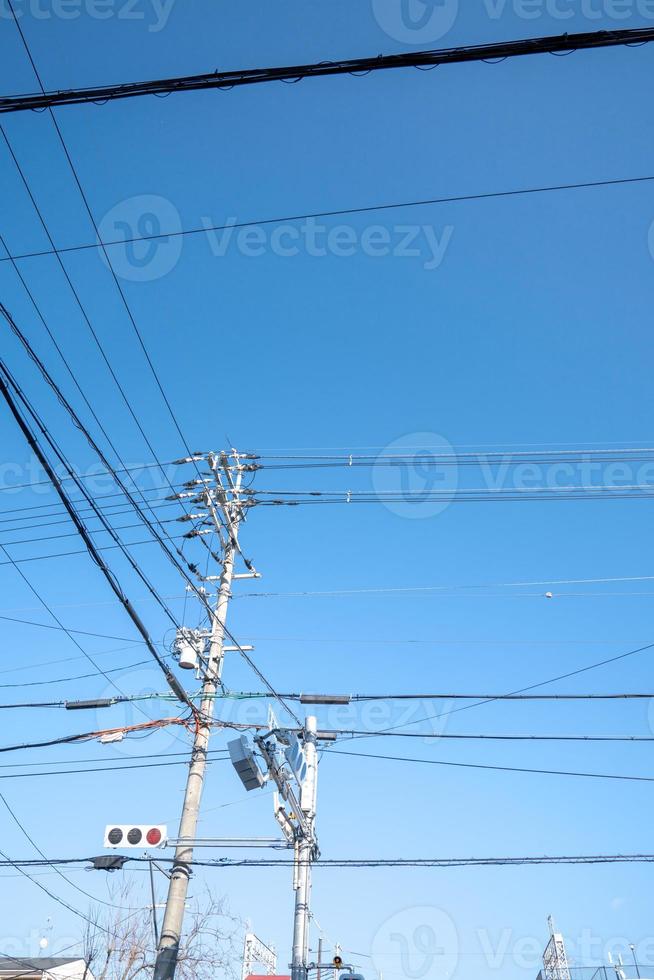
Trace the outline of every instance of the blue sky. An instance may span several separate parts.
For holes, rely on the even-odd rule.
[[[238,233],[170,240],[153,249],[112,252],[120,280],[177,417],[193,448],[356,450],[397,444],[467,447],[651,446],[650,330],[654,275],[649,239],[654,210],[651,184],[413,208],[324,221],[315,246],[293,221],[275,246],[269,224],[246,240]],[[438,69],[396,72],[59,110],[58,118],[102,234],[229,224],[394,202],[651,174],[651,48],[641,47]],[[545,600],[546,585],[442,597],[398,592],[326,597],[238,598],[230,612],[232,627],[280,690],[325,689],[351,692],[513,690],[621,653],[652,640],[647,582],[551,587],[563,597]],[[649,26],[654,16],[647,3],[477,3],[411,8],[403,21],[400,0],[264,3],[113,3],[106,20],[88,3],[16,5],[45,86],[55,88],[233,67],[273,65],[603,28]],[[264,577],[254,590],[281,593],[649,576],[647,499],[550,503],[454,504],[435,516],[413,520],[383,505],[256,509],[243,531],[243,542]],[[652,959],[648,869],[620,865],[584,868],[317,871],[314,911],[329,940],[356,952],[365,976],[406,977],[386,956],[391,933],[411,938],[414,923],[434,926],[449,956],[418,975],[533,977],[551,911],[579,960],[591,963],[623,936]],[[321,762],[319,835],[325,857],[478,856],[649,851],[650,784],[537,776],[325,756]],[[107,821],[176,821],[183,784],[182,767],[104,774],[0,780],[0,788],[47,855],[98,854]],[[160,460],[184,454],[105,266],[95,250],[68,253],[65,265]],[[83,387],[127,462],[146,465],[152,459],[103,365],[53,257],[23,259],[19,265]],[[648,745],[455,743],[371,738],[355,750],[470,763],[649,775]],[[652,714],[644,704],[489,705],[446,718],[446,732],[650,735]],[[95,241],[47,115],[20,115],[2,121],[58,247]],[[21,566],[68,627],[130,637],[133,631],[87,558],[79,556]],[[288,870],[207,873],[206,880],[288,958],[292,898]],[[81,655],[63,634],[5,622],[1,669],[8,684],[87,674]],[[52,950],[79,935],[77,920],[29,883],[7,876],[1,949],[23,956],[52,917]],[[273,833],[271,800],[245,796],[231,768],[217,762],[207,783],[204,835]],[[6,148],[0,144],[0,231],[14,255],[48,247]],[[118,708],[95,717],[51,712],[4,712],[1,745],[135,720]],[[13,340],[6,339],[6,358],[80,469],[94,461]],[[0,295],[77,406],[80,401],[8,261],[0,264]],[[6,512],[55,500],[41,489],[5,489],[30,478],[28,451],[4,412],[1,506]],[[109,749],[91,744],[3,758],[24,773],[28,763],[182,751],[167,734]],[[560,691],[649,690],[647,652],[552,687]],[[5,6],[0,23],[2,93],[35,91],[33,75]],[[109,695],[106,680],[92,679],[0,691],[5,701]],[[11,566],[0,566],[3,615],[48,620]],[[430,713],[383,705],[380,716],[362,712],[321,718],[344,727],[389,727]],[[370,488],[370,475],[318,470],[289,475],[303,488]],[[183,589],[173,572],[148,545],[138,556],[181,615]],[[116,668],[144,659],[136,645],[87,638],[84,648]],[[115,675],[128,692],[162,690],[156,670],[146,666]],[[2,814],[2,848],[13,856],[32,857],[30,845]],[[224,676],[233,689],[256,690],[255,678],[231,660]],[[153,634],[163,642],[168,624],[149,601],[139,606]],[[39,880],[82,910],[87,899],[51,875]],[[106,898],[104,879],[74,871],[77,884]],[[36,543],[8,549],[15,559],[60,549]],[[257,474],[259,488],[285,486],[281,476]],[[146,591],[115,561],[136,600]],[[589,931],[600,942],[589,953],[583,938]],[[409,233],[415,255],[400,254]]]

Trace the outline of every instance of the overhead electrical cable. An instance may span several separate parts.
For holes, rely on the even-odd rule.
[[[77,531],[54,534],[30,538],[24,538],[10,541],[0,542],[3,546],[10,547],[28,544],[32,544],[50,541],[60,540],[66,538],[77,537]],[[114,532],[129,530],[142,527],[141,523],[136,524],[118,525],[111,526]],[[176,523],[176,519],[158,521],[160,526],[168,524]],[[98,528],[91,533],[107,533],[107,528]]]
[[[381,71],[394,69],[430,67],[463,63],[487,62],[543,53],[557,54],[617,46],[637,46],[654,41],[654,28],[633,28],[540,37],[487,44],[407,52],[395,54],[279,67],[209,72],[187,76],[56,91],[46,93],[30,54],[30,59],[41,88],[40,94],[8,96],[0,99],[0,113],[23,111],[86,103],[100,104],[119,99],[213,89],[229,90],[238,87],[278,81],[296,82],[302,79]],[[9,0],[9,7],[16,16]]]
[[[151,510],[154,518],[163,530],[164,538],[160,535],[130,490],[113,468],[106,456],[83,423],[70,403],[65,397],[43,362],[37,355],[9,312],[1,303],[0,310],[14,335],[18,340],[76,426],[82,433],[91,447],[123,492],[138,515],[148,528],[168,558],[188,582],[188,577],[178,559],[171,552],[164,539],[171,543],[171,537],[155,513]],[[95,512],[99,517],[97,505],[89,500],[87,492],[78,479],[74,481]],[[189,570],[195,571],[178,547],[173,544],[173,548]],[[160,467],[161,472],[173,491],[164,469]],[[153,448],[147,444],[156,460]],[[74,476],[69,467],[68,472]],[[143,497],[146,504],[147,500]]]
[[[363,753],[340,749],[324,749],[325,753],[371,759],[447,767],[515,773],[612,780],[635,782],[654,783],[654,776],[640,776],[620,774],[586,772],[582,771],[554,770],[509,766],[457,762],[371,753]]]
[[[189,455],[193,455],[190,449],[146,347],[111,261],[107,252],[103,250],[110,271],[115,285],[152,375],[174,425]],[[49,115],[75,182],[97,238],[101,240],[98,227],[85,192],[54,112],[49,108]],[[41,92],[45,94],[45,89],[39,72],[19,20],[16,14],[12,0],[7,1],[17,30]],[[157,459],[156,453],[151,449],[153,457]],[[150,445],[145,434],[141,428],[143,436]],[[110,367],[108,360],[106,365]]]
[[[40,320],[72,380],[101,432],[123,469],[127,469],[124,459],[94,409],[56,338],[50,328],[36,300],[20,270],[15,260],[13,266]],[[46,233],[52,242],[46,225],[31,193],[29,186],[17,161],[3,128],[0,125],[0,130],[7,144]],[[162,530],[167,533],[145,494],[132,475],[131,482],[134,490],[139,496],[153,518]],[[60,265],[81,311],[88,323],[90,330],[94,332],[85,309],[81,302],[79,295],[65,269],[62,260],[58,257]],[[33,353],[23,335],[17,334],[20,339],[24,339],[24,345],[31,357]],[[126,494],[126,487],[114,472],[112,475]],[[0,235],[0,243],[8,250],[2,235]],[[135,507],[135,500],[128,494],[128,498]],[[143,519],[144,516],[138,507],[137,511]],[[38,367],[40,362],[35,360]]]
[[[645,176],[549,185],[519,189],[413,200],[325,211],[318,211],[216,225],[205,224],[201,227],[178,230],[172,229],[154,234],[128,237],[111,240],[98,240],[84,244],[16,253],[0,256],[0,263],[10,261],[41,257],[53,254],[63,255],[72,252],[124,246],[129,244],[181,237],[198,236],[216,232],[263,226],[278,225],[321,218],[356,216],[379,212],[454,203],[462,203],[606,187],[636,185],[654,181],[654,175]]]
[[[0,524],[10,524],[19,526],[5,527],[0,527],[0,534],[9,534],[24,530],[28,530],[65,525],[69,524],[69,518],[62,515],[66,512],[59,512],[51,514],[28,515],[9,518],[0,518]],[[105,517],[115,518],[133,514],[133,508],[125,507],[122,503],[99,507]],[[176,502],[154,501],[149,504],[150,507],[160,509],[168,509],[176,506]],[[80,507],[79,512],[81,517],[93,520],[95,512]],[[143,525],[130,525],[138,528]]]
[[[117,579],[102,557],[78,515],[66,492],[21,413],[9,390],[8,383],[16,390],[15,384],[5,365],[0,361],[0,391],[22,433],[44,469],[51,479],[74,524],[77,528],[89,553],[141,635],[152,657],[159,666],[174,694],[184,703],[194,710],[186,692],[159,653],[140,617],[123,591]],[[19,389],[15,392],[25,405],[25,400]],[[41,430],[47,438],[47,433],[41,425]]]
[[[0,362],[0,368],[9,381],[12,387],[64,468],[72,478],[87,504],[123,553],[136,573],[141,579],[175,627],[179,625],[175,616],[129,553],[128,546],[123,543],[116,531],[85,486],[77,477],[73,467],[65,458],[49,430],[43,423],[15,380],[4,362]],[[39,367],[44,377],[69,413],[74,422],[86,436],[106,464],[108,462],[58,388],[42,363],[32,351],[32,358]],[[62,484],[54,483],[56,487],[69,515],[75,514],[74,525],[78,530],[83,523],[77,508],[77,502],[64,490]],[[23,337],[8,310],[0,302],[0,312],[16,335]],[[161,540],[145,515],[140,512],[139,504],[130,497],[131,502],[148,525],[155,539],[162,545]],[[53,475],[53,484],[58,478],[52,466],[50,471]],[[129,495],[129,491],[123,487],[125,493]],[[88,533],[98,533],[97,529]]]
[[[119,546],[136,572],[142,579],[150,591],[167,613],[172,622],[179,627],[179,623],[157,594],[140,569],[95,504],[94,500],[90,497],[83,484],[76,480],[74,472],[54,443],[53,439],[10,376],[5,364],[2,369],[10,379],[13,386],[39,426],[44,437],[48,441],[69,474],[73,477],[79,490]],[[44,378],[53,389],[75,423],[83,432],[105,465],[110,468],[109,462],[95,443],[43,364],[31,348],[28,342],[7,310],[0,303],[0,310],[9,324],[12,330],[21,342],[32,359],[36,363]],[[151,527],[152,533],[195,594],[211,615],[212,610],[205,593],[201,591],[182,566],[169,551],[155,530]],[[242,656],[262,682],[266,685],[272,694],[277,697],[275,690],[242,646],[228,629],[224,627],[226,633],[237,647]],[[61,486],[57,484],[57,490],[62,498],[67,500],[66,509],[70,511],[70,502]],[[172,688],[171,677],[179,692],[183,690],[172,673],[169,671],[168,682]],[[281,702],[283,706],[296,721],[297,717],[289,706]],[[82,524],[78,516],[74,524],[79,528]],[[94,552],[99,555],[101,549],[94,545]],[[193,572],[198,571],[189,564],[189,570]],[[132,499],[127,489],[123,486],[124,491]],[[54,470],[49,470],[55,478]],[[182,554],[183,562],[188,563]],[[133,505],[138,508],[137,504],[132,500]]]
[[[46,856],[37,843],[27,830],[14,809],[9,803],[4,795],[0,791],[0,800],[14,822],[20,830],[23,835],[42,858],[47,860]],[[118,909],[125,911],[122,907],[107,901],[86,891],[68,878],[58,867],[54,866],[55,873],[74,889],[87,898],[94,902],[98,902],[113,909]]]
[[[654,863],[654,854],[623,854],[544,856],[441,858],[322,858],[310,861],[313,867],[327,868],[378,868],[409,867],[442,868],[556,865],[583,865],[625,863]],[[294,866],[293,859],[247,859],[220,858],[216,859],[195,859],[187,863],[190,868],[254,867],[263,868]],[[40,868],[54,865],[67,866],[94,863],[95,857],[80,858],[53,858],[46,861],[21,859],[0,861],[0,867]],[[151,858],[126,855],[120,855],[125,863],[148,863]],[[172,863],[174,858],[158,857],[157,861],[162,864]]]
[[[135,725],[124,726],[68,735],[27,743],[21,743],[5,746],[0,746],[0,754],[75,743],[91,741],[106,735],[122,734],[126,735],[136,732],[153,732],[171,726],[180,726],[187,727],[188,720],[180,717],[172,717],[153,720]]]
[[[113,467],[111,471],[107,470],[95,470],[88,474],[78,473],[78,478],[84,480],[93,480],[99,477],[111,475],[117,472],[130,474],[161,467],[173,465],[173,462],[142,463],[137,465],[125,467]],[[17,484],[6,484],[0,487],[0,492],[9,493],[14,493],[19,490],[37,487],[51,487],[50,480],[31,480],[27,483]],[[43,507],[58,507],[60,504],[43,504],[22,508],[18,508],[23,510],[36,509]],[[122,496],[122,494],[111,494],[109,495],[98,495],[98,499],[102,499],[107,496]],[[151,488],[148,492],[164,489],[160,486]],[[61,479],[65,482],[72,478],[62,475]]]
[[[145,770],[167,767],[183,766],[188,768],[189,760],[174,760],[165,762],[145,763],[138,763],[134,765],[108,766],[99,766],[88,768],[47,771],[40,772],[22,773],[0,774],[0,780],[23,779],[30,779],[51,776],[55,776],[59,778],[63,776],[88,774],[135,771],[141,772]],[[227,761],[226,757],[216,758],[210,756],[207,761],[208,765],[214,762]]]

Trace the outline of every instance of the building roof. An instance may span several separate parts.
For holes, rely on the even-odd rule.
[[[81,958],[79,957],[48,957],[26,958],[19,957],[15,958],[7,957],[0,957],[0,974],[20,975],[21,971],[44,972],[59,967],[79,962]]]
[[[271,975],[249,974],[246,978],[246,980],[291,980],[290,975],[278,975],[280,974]]]

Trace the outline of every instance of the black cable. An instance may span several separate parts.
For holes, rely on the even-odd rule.
[[[299,864],[310,863],[312,867],[335,868],[416,867],[488,867],[538,865],[582,865],[620,863],[654,863],[654,854],[625,854],[501,857],[461,858],[339,858],[331,859],[321,858]],[[223,858],[211,860],[193,860],[188,862],[188,867],[218,868],[225,867],[289,867],[295,864],[294,859],[238,859]],[[0,861],[0,867],[28,867],[32,868],[51,867],[55,864],[63,866],[93,862],[93,857],[81,858],[63,858],[43,860],[14,860]],[[125,862],[145,864],[152,860],[148,857],[121,855]],[[174,858],[158,857],[157,861],[162,864],[173,863]]]
[[[167,465],[172,465],[173,461],[169,461],[164,463],[142,463],[135,466],[120,468],[114,467],[111,473],[131,473],[156,468]],[[13,484],[0,487],[0,492],[14,492],[21,489],[31,489],[36,486],[51,486],[50,481],[46,479],[22,484]],[[109,471],[97,471],[88,475],[78,474],[78,478],[84,480],[89,480],[96,479],[100,476],[105,476],[110,475]],[[58,504],[44,504],[21,508],[18,510],[39,509],[47,507],[61,506]],[[97,499],[102,499],[107,496],[122,496],[122,494],[111,494],[109,495],[99,495]],[[149,492],[164,489],[164,487],[151,488]],[[72,479],[63,475],[60,477],[64,481]]]
[[[259,226],[276,225],[321,218],[356,216],[376,212],[453,203],[461,203],[594,188],[628,185],[654,181],[654,174],[640,177],[611,179],[543,186],[512,190],[461,195],[428,199],[419,199],[402,202],[306,213],[222,225],[206,226],[122,239],[106,241],[101,240],[79,245],[13,254],[0,258],[0,263],[4,262],[93,249],[106,248],[167,238],[194,236],[215,232]]]
[[[109,767],[103,766],[89,768],[60,770],[32,773],[0,774],[0,780],[13,779],[35,778],[47,776],[55,776],[59,777],[68,775],[102,773],[134,770],[141,771],[147,769],[176,766],[190,766],[190,760],[176,760],[176,761],[116,766]],[[208,765],[214,762],[227,761],[227,758],[210,758],[206,761]]]
[[[584,462],[590,457],[601,458],[603,462],[619,462],[625,456],[639,462],[650,461],[654,448],[649,446],[636,446],[635,448],[617,447],[602,449],[593,448],[555,449],[549,450],[538,448],[515,451],[511,449],[488,451],[482,447],[474,452],[451,451],[442,453],[425,447],[416,447],[416,452],[367,454],[355,453],[346,453],[336,456],[331,456],[324,453],[304,455],[300,453],[276,454],[261,452],[253,455],[260,469],[302,468],[348,468],[382,464],[397,465],[402,462],[426,465],[476,465],[480,463],[502,465],[509,463],[533,463],[542,464],[562,462]],[[265,461],[271,459],[291,462],[273,466]]]
[[[15,261],[12,265],[49,337],[92,416],[115,455],[121,467],[126,470],[125,463],[119,451],[96,413],[64,354],[26,282]],[[0,132],[4,138],[43,226],[51,242],[52,240],[26,180],[3,128],[0,125]],[[92,330],[86,311],[82,304],[78,294],[64,268],[62,260],[58,256],[60,264],[79,307]],[[153,518],[157,520],[157,515],[132,476],[132,483],[134,488],[148,508]],[[9,251],[1,234],[0,242],[7,251]],[[125,489],[121,481],[117,479],[116,475],[112,474],[122,488]],[[162,522],[158,521],[159,525],[164,531]]]
[[[308,862],[300,860],[299,865],[308,864],[312,867],[325,868],[363,868],[416,867],[437,868],[520,866],[547,865],[583,865],[625,863],[654,863],[654,854],[597,855],[549,857],[483,858],[445,859],[440,858],[392,859],[332,859],[320,858]],[[237,859],[223,858],[221,859],[189,862],[191,866],[204,867],[251,867],[266,868],[295,866],[296,862],[291,859]],[[144,861],[148,859],[134,859]],[[163,859],[167,862],[171,859]]]
[[[59,264],[82,314],[90,332],[116,384],[125,403],[148,447],[170,489],[174,492],[174,489],[163,468],[163,465],[160,463],[152,445],[139,422],[125,393],[109,361],[97,335],[93,328],[87,313],[75,288],[59,255],[57,255]],[[47,324],[15,262],[12,262],[13,266],[22,282],[43,324],[65,365],[69,373],[73,379],[95,419],[117,457],[122,463],[122,459],[118,451],[106,432],[81,388],[78,383],[77,380]],[[54,243],[51,236],[42,214],[32,193],[26,178],[14,153],[10,143],[2,127],[0,127],[3,136],[19,173],[45,232],[54,250]],[[154,530],[152,526],[127,490],[123,483],[117,479],[115,468],[110,468],[114,478],[119,484],[137,511],[142,520],[147,524],[154,536],[170,559],[175,562],[174,556],[170,553]],[[95,223],[83,191],[79,183],[79,179],[76,172],[53,113],[50,112],[52,119],[75,179],[78,185],[91,219],[95,228]],[[22,40],[38,79],[38,73],[31,57],[30,51],[14,13],[17,28],[21,36]],[[116,275],[110,263],[109,264],[114,280],[128,311],[131,317],[131,312],[127,306],[126,300],[118,282]],[[183,558],[182,551],[175,545],[172,547],[183,560],[191,572],[195,572],[194,566]],[[28,351],[43,373],[44,369],[42,364],[36,357],[34,353],[27,347]],[[133,479],[131,480],[146,505],[149,506],[142,491],[138,487]],[[26,347],[26,340],[17,330],[14,324],[14,331]],[[79,426],[87,437],[87,439],[91,442],[90,436],[86,430],[81,425]],[[172,544],[173,540],[171,536],[162,528],[167,539]],[[92,441],[92,444],[102,459],[106,459],[100,453],[97,447]],[[8,252],[8,249],[3,239],[2,243]],[[150,508],[153,517],[157,520],[156,516]],[[49,382],[52,386],[52,379],[46,378]],[[195,465],[196,470],[200,476],[196,462]],[[155,375],[157,382],[161,388],[159,380]],[[60,402],[62,399],[61,392],[59,392]],[[71,408],[66,404],[67,409],[71,412]],[[191,455],[190,451],[186,445],[187,451]],[[96,234],[99,232],[96,226]],[[166,397],[162,388],[162,394]],[[136,330],[136,325],[134,322],[134,327]],[[142,341],[139,334],[139,339]]]
[[[63,467],[70,474],[87,503],[93,510],[96,516],[138,576],[174,626],[179,627],[177,619],[128,550],[129,546],[124,543],[81,481],[77,479],[74,469],[65,457],[52,435],[4,362],[0,359],[0,370],[4,375],[27,412]],[[80,528],[84,529],[83,539],[88,548],[87,538],[91,542],[96,553],[105,550],[92,542],[91,534],[98,533],[98,528],[89,533],[76,508],[77,503],[64,491],[62,483],[54,484],[76,528],[81,533]],[[13,323],[8,312],[0,302],[0,313]],[[48,462],[54,483],[58,478],[54,469]],[[43,451],[39,449],[42,458],[45,459]],[[154,529],[153,534],[159,540]],[[32,433],[32,440],[36,441]]]
[[[28,743],[22,743],[6,746],[0,746],[0,754],[19,751],[69,744],[88,741],[100,737],[103,731],[91,731],[93,732],[80,733],[59,737],[52,739]],[[149,731],[151,732],[158,731],[163,725],[158,728],[153,726]],[[175,719],[175,723],[182,723],[181,719]],[[168,719],[163,719],[162,722],[173,722]]]
[[[114,935],[110,931],[55,894],[35,878],[25,871],[21,864],[13,861],[5,852],[0,849],[0,855],[4,858],[6,862],[20,872],[22,875],[33,883],[51,899],[79,918],[109,935]]]
[[[92,678],[101,675],[107,679],[123,697],[128,697],[113,682],[107,675],[133,670],[144,666],[151,665],[152,661],[148,659],[118,667],[105,670],[99,669],[95,672],[85,674],[53,679],[24,682],[0,684],[0,689],[3,690],[38,687],[55,685],[63,683],[69,683]],[[162,659],[173,659],[172,655],[168,655]]]
[[[26,763],[6,763],[0,764],[0,769],[34,769],[46,766],[66,766],[95,764],[100,760],[96,758],[64,759]],[[188,763],[188,752],[166,752],[158,753],[113,756],[104,761],[108,764],[127,762],[137,762],[145,760],[157,760],[171,758],[181,758]],[[208,756],[227,756],[227,750],[219,749],[209,749]],[[103,747],[101,751],[105,752]],[[75,772],[76,770],[69,770]]]
[[[0,791],[0,800],[23,835],[42,858],[47,860],[46,856],[34,839],[30,834],[9,803],[4,795]],[[106,901],[86,891],[68,878],[59,868],[53,866],[57,875],[78,892],[94,902],[98,902],[113,909],[123,909],[114,903]]]
[[[654,742],[654,736],[608,736],[580,735],[574,736],[538,735],[484,734],[422,733],[364,730],[334,730],[336,735],[344,737],[384,737],[420,739],[426,740],[503,741],[562,742],[624,742],[645,743]],[[29,707],[40,707],[40,705],[32,705]],[[0,705],[0,708],[7,707],[13,707]],[[43,705],[49,707],[52,705]]]
[[[61,552],[16,559],[11,561],[4,562],[0,562],[0,566],[11,564],[22,564],[65,557],[77,556],[89,553],[85,550],[74,550],[76,551]],[[97,546],[97,551],[102,553],[106,551],[119,549],[124,551],[125,549],[148,544],[153,544],[155,543],[151,538],[142,540],[129,542],[128,544],[121,542],[114,545],[101,546]],[[185,538],[185,535],[177,535],[172,537],[178,540]]]
[[[35,353],[7,310],[0,303],[0,310],[16,335],[21,341],[26,350],[73,419],[75,423],[83,432],[106,466],[110,467],[108,461],[85,428],[72,408],[66,400],[47,370]],[[90,506],[95,510],[96,514],[117,543],[134,569],[144,582],[146,586],[168,615],[175,625],[180,625],[158,595],[143,573],[107,523],[84,487],[79,481],[75,481],[80,491],[86,498]],[[7,375],[22,401],[37,423],[43,435],[49,443],[68,472],[75,478],[72,468],[66,462],[62,454],[56,446],[51,435],[43,425],[34,411],[27,401],[14,380],[9,374],[7,368],[3,364],[2,369]],[[154,536],[189,586],[200,600],[211,615],[212,611],[207,598],[172,555],[144,516],[142,515],[148,524]],[[248,664],[275,697],[277,697],[273,687],[231,633],[225,625],[224,631],[233,641]],[[296,714],[282,701],[280,702],[296,721],[300,723]],[[171,680],[177,685],[177,680],[171,672],[167,677],[168,682],[172,687]],[[186,560],[180,550],[176,549],[190,570],[195,571]],[[135,507],[137,507],[126,488],[118,481]],[[63,488],[56,486],[63,500]],[[250,563],[244,558],[245,563],[250,567]],[[103,549],[95,548],[96,553]],[[178,685],[178,691],[183,690]]]
[[[534,768],[487,765],[469,763],[455,762],[380,754],[354,752],[337,749],[324,749],[325,753],[364,758],[447,767],[506,772],[573,777],[654,783],[654,777],[624,775],[620,774],[596,773],[538,769]]]
[[[14,384],[4,365],[0,361],[0,365],[4,378],[0,378],[0,391],[25,438],[51,480],[87,548],[90,555],[104,576],[117,598],[123,606],[142,637],[152,657],[156,661],[173,693],[193,710],[194,708],[186,693],[158,652],[145,626],[115,577],[97,549],[53,469],[17,407],[8,388],[7,381]]]
[[[654,649],[654,643],[650,643],[618,655],[566,673],[508,693],[506,699],[527,693],[547,685],[579,675],[628,658],[650,650]],[[426,716],[408,724],[416,724],[442,717],[480,706],[492,703],[501,699],[499,695],[476,701],[472,704],[453,709],[433,716]],[[398,725],[384,730],[388,732],[395,731],[402,727],[408,727],[405,725]]]
[[[23,530],[30,530],[63,525],[69,523],[68,517],[63,515],[64,511],[51,514],[41,514],[29,517],[0,518],[0,524],[18,523],[18,526],[0,528],[0,534],[9,534]],[[108,506],[98,507],[107,518],[114,518],[133,514],[133,508],[125,507],[122,501],[120,504],[113,504]],[[149,507],[160,509],[175,507],[177,502],[156,500],[149,503]],[[90,520],[94,520],[94,510],[90,512],[83,507],[78,510],[80,517]],[[141,527],[141,524],[129,526],[131,527]],[[41,521],[41,518],[56,518]],[[116,494],[122,497],[124,494]],[[97,503],[98,497],[94,497]]]
[[[139,644],[143,642],[142,640],[108,634],[99,633],[92,631],[81,630],[65,627],[59,624],[53,625],[0,614],[0,621],[4,621],[52,630],[59,630],[73,634],[91,636],[95,638],[107,639],[120,641],[128,643]],[[0,674],[6,672],[0,670]]]
[[[103,247],[104,255],[116,287],[135,334],[171,419],[189,456],[193,455],[155,368],[117,275],[107,252]],[[97,238],[101,242],[99,230],[79,176],[53,110],[49,108],[49,114],[75,182]],[[43,83],[25,36],[15,12],[12,0],[8,0],[9,7],[34,74],[42,93],[46,93]],[[146,439],[155,460],[156,455]],[[145,434],[141,428],[144,438]]]
[[[54,534],[32,538],[26,538],[10,541],[0,542],[3,547],[8,547],[52,541],[73,537],[77,537],[77,531]],[[141,523],[136,524],[132,524],[112,526],[114,532],[133,529],[142,527]],[[177,519],[173,518],[168,520],[158,520],[160,526],[168,524],[176,523]],[[108,531],[106,528],[99,528],[90,532],[96,534]]]
[[[641,486],[627,487],[616,487],[604,485],[582,487],[573,485],[559,488],[543,487],[532,487],[522,491],[511,488],[469,490],[462,488],[457,490],[389,492],[359,491],[346,490],[329,492],[312,490],[299,491],[255,490],[248,491],[252,506],[286,505],[291,506],[341,504],[351,505],[358,504],[443,502],[449,503],[490,501],[598,499],[616,498],[620,499],[651,498],[654,494],[654,483]],[[257,499],[272,497],[277,499]]]
[[[44,379],[51,388],[77,428],[81,431],[90,445],[107,468],[141,519],[146,525],[168,558],[188,582],[189,580],[183,568],[171,552],[123,481],[119,477],[103,452],[84,425],[72,406],[65,397],[43,362],[37,355],[7,309],[0,303],[0,311],[28,355],[37,367]],[[192,568],[177,546],[172,547],[183,560],[188,568]],[[162,466],[159,467],[172,492],[173,488]],[[75,480],[82,493],[86,495],[85,487]],[[171,536],[163,529],[165,537],[172,543]],[[155,459],[157,458],[149,442],[148,446]],[[156,521],[163,527],[156,515],[151,511]],[[149,504],[143,496],[145,504]]]
[[[637,28],[567,34],[445,49],[407,52],[346,60],[326,61],[314,64],[226,71],[216,71],[187,76],[83,88],[57,92],[45,92],[31,55],[30,60],[41,89],[41,95],[10,96],[0,99],[0,113],[42,109],[56,106],[88,103],[103,104],[109,101],[149,95],[159,95],[211,89],[224,89],[278,81],[296,82],[302,79],[382,71],[386,70],[489,61],[546,53],[551,54],[648,43],[654,40],[654,28]],[[13,6],[10,0],[9,5],[13,14]]]

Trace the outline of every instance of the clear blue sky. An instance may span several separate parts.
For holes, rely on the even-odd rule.
[[[130,257],[114,252],[123,287],[170,399],[194,449],[221,448],[229,439],[241,449],[357,448],[442,439],[454,446],[651,445],[652,185],[644,184],[400,210],[347,219],[354,254],[276,254],[267,225],[261,255],[226,241],[219,255],[204,234]],[[202,226],[401,201],[652,174],[651,47],[418,71],[396,72],[59,110],[59,122],[103,233],[153,227]],[[445,598],[386,593],[327,598],[253,598],[233,602],[231,625],[279,689],[352,691],[513,690],[626,651],[652,639],[650,603],[647,583],[556,587],[555,592],[594,593],[547,601],[544,586]],[[59,88],[223,68],[252,67],[652,23],[647,3],[473,3],[410,7],[414,28],[394,0],[229,4],[188,0],[167,6],[115,2],[103,20],[90,2],[57,6],[15,2],[45,86]],[[410,520],[381,506],[258,509],[244,528],[243,541],[272,593],[652,575],[648,501],[462,504],[427,519]],[[320,842],[325,857],[478,856],[651,851],[650,785],[434,767],[324,755],[320,780]],[[551,911],[579,960],[598,961],[602,948],[583,954],[585,929],[605,944],[622,936],[645,948],[651,933],[651,876],[646,866],[434,871],[317,871],[314,891],[315,913],[330,940],[356,952],[365,976],[408,977],[383,955],[392,932],[411,938],[414,923],[435,925],[460,980],[535,978],[520,939],[544,945]],[[132,773],[1,780],[0,789],[48,856],[100,853],[105,822],[167,820],[174,827],[183,785],[182,767]],[[142,357],[106,267],[92,250],[67,255],[65,263],[160,459],[170,461],[184,452]],[[130,464],[152,461],[92,343],[53,257],[25,259],[20,266],[95,408]],[[386,738],[362,742],[357,750],[491,765],[652,774],[648,745],[439,743]],[[2,120],[59,247],[95,239],[47,115],[23,115]],[[447,732],[651,734],[649,704],[489,705],[448,718]],[[21,566],[69,627],[130,637],[133,631],[89,561],[82,556]],[[292,896],[288,871],[231,870],[205,879],[288,957]],[[52,951],[74,941],[79,923],[30,883],[5,876],[0,949],[21,955],[52,916]],[[87,674],[79,653],[63,634],[3,623],[2,670],[46,663],[3,676],[8,684]],[[274,831],[270,798],[246,798],[232,769],[217,763],[207,784],[203,834],[267,835]],[[5,146],[0,145],[0,231],[14,254],[48,247]],[[56,712],[2,713],[2,745],[136,719],[116,708],[96,718]],[[76,396],[9,262],[0,264],[0,295],[74,400]],[[6,357],[78,466],[92,459],[12,340]],[[649,653],[558,684],[559,691],[647,690],[652,686]],[[2,758],[24,767],[29,763],[176,751],[184,747],[163,735],[109,749],[92,744]],[[5,8],[0,23],[1,92],[33,92],[37,84]],[[111,694],[103,677],[65,684],[0,689],[1,701]],[[47,621],[47,616],[11,567],[2,566],[0,613]],[[3,483],[23,482],[29,455],[8,416],[1,414]],[[411,224],[419,255],[375,255],[361,245],[372,224],[385,227],[391,252]],[[145,659],[123,643],[88,639],[83,646],[114,667]],[[138,553],[165,595],[179,597],[183,589],[150,547]],[[403,709],[383,707],[381,716],[352,713],[341,727],[387,727],[407,720]],[[115,675],[127,691],[161,690],[156,670],[145,667]],[[21,858],[35,853],[1,809],[2,849]],[[303,487],[349,487],[349,473],[293,475]],[[55,499],[29,490],[1,493],[5,511]],[[55,875],[38,879],[82,910],[87,900]],[[234,661],[224,677],[232,688],[254,689],[256,680]],[[148,601],[140,607],[154,635],[163,640],[167,624]],[[74,871],[77,884],[106,898],[104,879]],[[60,549],[42,544],[10,548],[16,558]],[[453,976],[437,965],[421,972],[419,955],[412,976]],[[126,577],[135,600],[145,588]],[[482,953],[500,947],[499,966]]]

